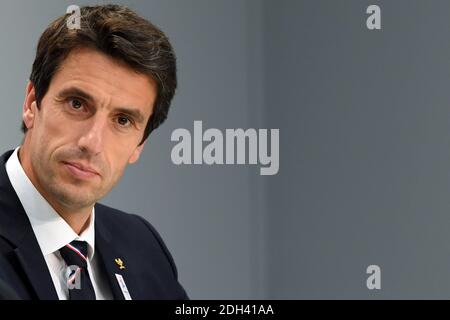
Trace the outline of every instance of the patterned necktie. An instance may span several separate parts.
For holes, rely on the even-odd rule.
[[[59,250],[62,257],[65,261],[70,271],[67,281],[70,300],[96,300],[95,293],[89,275],[87,267],[87,243],[84,241],[79,241],[75,240]]]

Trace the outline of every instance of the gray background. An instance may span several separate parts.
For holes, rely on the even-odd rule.
[[[450,1],[390,1],[184,0],[122,1],[159,26],[169,36],[178,56],[179,88],[167,122],[151,135],[140,163],[130,167],[122,181],[103,202],[123,210],[143,215],[158,229],[176,260],[181,281],[192,299],[333,299],[450,298],[450,104]],[[102,3],[90,1],[27,1],[9,0],[0,2],[0,95],[2,102],[0,141],[5,151],[20,143],[22,136],[20,132],[21,107],[38,37],[51,21],[65,12],[68,5]],[[203,120],[203,128],[280,128],[280,172],[275,176],[259,176],[259,165],[193,166],[174,166],[170,159],[172,131],[179,127],[193,130],[193,120]],[[366,9],[371,3],[381,6],[382,30],[370,31],[366,28]],[[382,290],[369,291],[366,286],[366,267],[372,264],[381,266]]]

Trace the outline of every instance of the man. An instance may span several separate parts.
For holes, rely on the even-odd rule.
[[[135,163],[139,158],[149,134],[165,120],[177,85],[176,72],[176,60],[172,47],[163,33],[149,22],[123,6],[106,5],[81,8],[81,28],[68,28],[68,15],[59,18],[45,30],[39,41],[23,107],[23,129],[25,136],[21,146],[4,154],[0,159],[0,272],[6,288],[12,288],[20,299],[188,299],[177,278],[177,271],[174,261],[159,235],[149,222],[138,216],[125,213],[97,203],[103,197],[116,185],[128,164]]]

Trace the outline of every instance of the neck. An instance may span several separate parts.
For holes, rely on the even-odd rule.
[[[93,207],[79,208],[75,209],[62,205],[58,202],[53,200],[51,197],[47,197],[41,193],[47,201],[63,220],[79,235],[89,226]]]
[[[67,224],[79,235],[89,226],[91,214],[92,214],[93,206],[73,208],[65,205],[57,201],[41,187],[33,172],[31,164],[31,160],[28,154],[24,143],[18,150],[18,155],[19,161],[25,173],[34,186],[50,205]]]
[[[87,208],[90,210],[83,210],[83,212],[80,211],[72,212],[68,210],[58,209],[53,205],[49,202],[55,210],[79,236],[89,225],[92,212],[92,208]]]

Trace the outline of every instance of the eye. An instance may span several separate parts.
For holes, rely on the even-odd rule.
[[[120,126],[125,127],[129,126],[130,124],[131,126],[131,121],[128,117],[124,116],[120,116],[118,117],[117,118],[117,122]]]
[[[82,108],[83,107],[83,103],[80,99],[73,98],[72,100],[71,98],[69,102],[71,107],[72,108],[76,110],[78,110]]]

